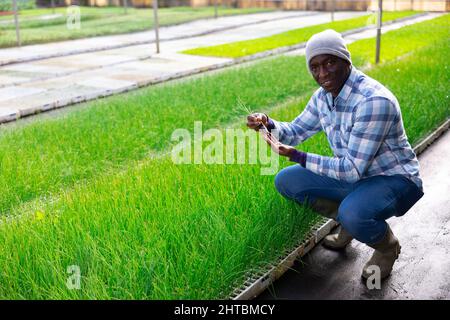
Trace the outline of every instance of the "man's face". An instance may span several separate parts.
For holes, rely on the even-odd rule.
[[[310,64],[310,69],[315,80],[321,87],[327,91],[332,93],[333,97],[337,96],[348,77],[350,72],[350,64],[346,60],[332,55],[326,54],[315,56],[315,57],[311,59]]]

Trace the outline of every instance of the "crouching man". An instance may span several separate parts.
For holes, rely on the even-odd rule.
[[[280,171],[275,178],[275,185],[280,194],[287,198],[312,206],[318,213],[338,221],[341,227],[337,234],[327,235],[322,244],[331,249],[344,249],[354,238],[376,250],[363,268],[362,277],[367,278],[372,275],[370,266],[375,265],[380,268],[382,278],[389,276],[400,251],[400,245],[386,221],[390,217],[404,215],[423,195],[422,183],[419,173],[419,163],[407,139],[403,125],[401,111],[396,97],[384,86],[352,66],[351,56],[340,34],[332,30],[327,30],[311,37],[306,46],[306,62],[310,72],[320,87],[313,95],[302,113],[291,122],[279,122],[262,113],[257,113],[247,116],[247,127],[257,130],[263,125],[270,130],[277,129],[280,144],[269,141],[278,153],[297,163]],[[331,157],[302,152],[294,147],[323,129],[335,156]]]

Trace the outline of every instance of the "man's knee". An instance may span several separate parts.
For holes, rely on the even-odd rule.
[[[338,209],[337,221],[342,225],[344,229],[354,236],[359,233],[360,229],[364,226],[364,220],[362,212],[363,208],[359,204],[352,201],[344,200],[340,205]]]
[[[337,220],[344,228],[346,230],[353,235],[358,228],[359,223],[360,225],[360,220],[355,212],[349,211],[342,208],[342,203],[338,210]]]
[[[338,212],[337,221],[341,224],[343,228],[359,241],[365,243],[373,243],[373,238],[377,238],[382,230],[384,229],[386,224],[384,220],[377,220],[372,217],[371,216],[370,208],[367,208],[368,204],[363,205],[349,201],[343,201],[339,207]]]
[[[294,198],[300,194],[301,194],[304,189],[302,186],[304,179],[301,178],[305,169],[298,166],[300,168],[292,167],[293,166],[282,169],[276,176],[274,182],[277,190],[281,195],[285,197],[290,199]],[[297,171],[294,173],[293,171]]]
[[[288,175],[286,171],[286,169],[282,169],[276,176],[274,181],[276,189],[281,195],[285,197],[289,197],[288,194],[289,187],[290,183],[290,180]]]

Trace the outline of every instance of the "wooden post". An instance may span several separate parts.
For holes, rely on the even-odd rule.
[[[54,0],[51,0],[52,14],[55,14],[55,4]]]
[[[380,60],[380,55],[381,37],[382,17],[382,0],[378,0],[378,11],[377,26],[376,45],[376,57],[375,61],[377,65],[378,64]]]
[[[20,30],[18,16],[17,0],[12,0],[13,2],[13,6],[14,18],[16,33],[16,38],[17,46],[21,47]]]
[[[158,0],[153,0],[152,3],[153,3],[154,19],[155,38],[156,42],[156,51],[158,55],[160,53],[159,38],[159,30],[158,11]]]

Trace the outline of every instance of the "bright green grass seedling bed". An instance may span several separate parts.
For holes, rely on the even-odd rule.
[[[314,34],[330,28],[338,32],[342,32],[375,24],[376,20],[373,19],[374,15],[365,16],[338,21],[297,29],[266,37],[213,46],[197,48],[184,51],[182,53],[198,55],[237,58],[281,47],[294,45],[300,43],[305,42]],[[405,11],[401,12],[383,12],[383,19],[384,22],[393,20],[413,15],[419,13],[412,11]]]
[[[36,188],[28,200],[16,201],[0,225],[0,298],[62,299],[67,298],[143,299],[226,298],[234,287],[241,285],[246,272],[259,270],[304,236],[317,216],[306,208],[287,201],[277,194],[273,185],[273,176],[260,176],[260,165],[174,165],[169,157],[146,159],[144,155],[151,149],[162,151],[168,148],[169,135],[148,147],[141,141],[133,158],[122,159],[123,167],[117,168],[119,161],[102,162],[100,158],[117,151],[110,146],[120,147],[136,138],[125,131],[105,144],[109,133],[122,130],[113,120],[98,122],[104,114],[126,110],[122,117],[130,117],[157,102],[152,95],[153,90],[159,90],[158,98],[167,87],[170,91],[202,79],[149,89],[95,103],[62,119],[48,120],[2,132],[1,145],[14,140],[1,148],[2,172],[13,168],[14,161],[25,155],[29,161],[45,155],[37,168],[48,171],[44,163],[59,163],[52,158],[66,159],[66,168],[78,169],[76,160],[78,152],[97,155],[97,167],[81,181],[74,179],[51,187],[46,176],[34,175]],[[366,72],[388,86],[398,96],[402,109],[404,123],[411,142],[416,142],[449,116],[448,83],[450,79],[448,61],[450,46],[447,29],[437,26],[448,26],[448,16],[385,34],[384,43],[398,53],[381,65],[372,68]],[[254,72],[267,63],[305,67],[304,57],[275,58],[252,66],[205,77],[208,84],[218,81],[216,94],[220,97],[219,84],[231,90],[253,109],[264,110],[273,118],[286,121],[291,120],[302,110],[314,88],[313,84],[292,94],[268,101],[263,105],[254,104],[252,95],[241,95],[242,86],[227,86],[222,76],[245,71]],[[180,95],[172,95],[179,100],[176,110],[185,104],[191,107],[187,113],[174,113],[167,117],[144,119],[132,132],[157,132],[175,122],[177,127],[191,129],[193,119],[207,121],[209,127],[218,126],[224,128],[227,122],[241,128],[245,121],[244,112],[231,108],[236,102],[230,102],[228,116],[222,116],[227,109],[224,104],[221,112],[209,113],[219,107],[215,104],[203,113],[204,103],[197,108],[191,98],[196,94],[191,91],[188,99]],[[81,116],[91,130],[69,139],[82,141],[70,152],[61,148],[65,143],[64,136],[53,136],[52,142],[37,143],[46,136],[38,133],[52,124],[61,127],[59,135],[75,130],[81,121],[66,127],[61,125]],[[306,142],[300,149],[321,154],[329,154],[326,138],[321,134]],[[69,275],[66,268],[73,265],[79,266],[81,274],[81,290],[69,290],[66,285]],[[151,96],[139,109],[124,108],[125,98],[138,100]],[[390,41],[416,42],[414,50],[407,51],[393,45]],[[32,155],[23,144],[32,134],[38,135]],[[26,161],[16,172],[33,172]],[[23,153],[8,161],[10,149]],[[349,47],[355,56],[361,56],[357,51],[358,42]],[[167,111],[175,107],[171,104],[158,104]],[[49,190],[55,191],[50,197],[38,199],[39,195],[48,194]],[[94,152],[103,146],[106,151],[102,156]],[[102,135],[97,134],[104,125],[110,128]],[[429,43],[419,42],[416,37],[427,37]],[[95,137],[96,144],[91,145],[90,135]],[[186,120],[188,113],[200,112]],[[419,30],[428,30],[428,34],[417,34]],[[91,163],[87,155],[84,166]],[[54,175],[58,174],[58,167],[53,167]],[[290,165],[283,159],[281,166]],[[115,103],[115,109],[105,109]],[[270,86],[267,95],[275,89]],[[362,56],[360,62],[368,63]]]
[[[251,108],[268,110],[272,106],[290,99],[297,100],[312,93],[316,85],[306,69],[303,57],[280,57],[266,61],[260,62],[248,67],[240,68],[198,78],[194,80],[152,87],[90,103],[85,107],[70,113],[63,117],[35,122],[24,126],[19,123],[11,128],[3,128],[0,132],[0,159],[1,163],[0,178],[0,212],[4,213],[16,205],[41,196],[47,196],[71,186],[75,183],[124,166],[129,162],[146,158],[148,154],[170,149],[170,136],[177,127],[192,130],[194,121],[202,121],[204,130],[235,121],[243,121],[244,112],[235,107],[238,96]],[[435,43],[448,35],[448,15],[443,17],[388,33],[383,38],[382,55],[388,60],[406,54],[412,50]],[[359,66],[369,63],[370,57],[367,53],[372,40],[362,40],[349,46],[354,60]],[[424,110],[426,116],[440,117],[439,110]],[[431,92],[425,96],[436,99]],[[304,106],[297,106],[296,113]],[[402,104],[403,109],[409,104]]]

